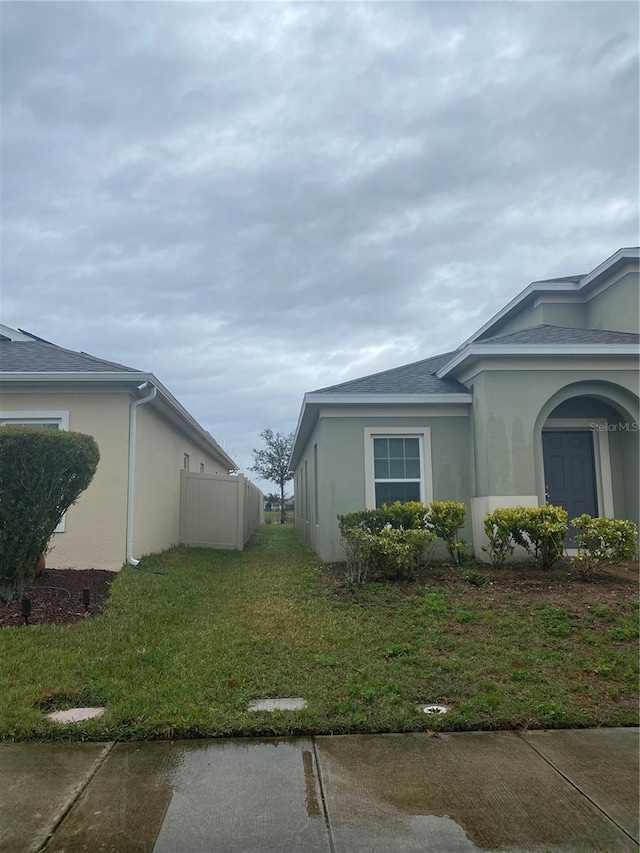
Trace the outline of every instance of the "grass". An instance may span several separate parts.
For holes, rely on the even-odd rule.
[[[37,626],[3,629],[0,634],[0,737],[7,739],[46,738],[87,740],[322,733],[637,725],[638,629],[636,590],[620,581],[598,589],[598,605],[589,604],[595,585],[573,583],[569,590],[556,580],[526,593],[516,585],[480,584],[441,572],[408,590],[376,583],[353,596],[339,594],[324,582],[315,558],[289,525],[261,527],[253,547],[242,553],[179,548],[143,559],[143,572],[127,566],[113,583],[109,607],[101,617],[65,627]],[[108,706],[108,716],[63,729],[44,719],[45,710],[95,704]],[[247,712],[251,698],[305,696],[309,708],[300,712]],[[450,703],[451,713],[436,717],[423,715],[420,704]]]
[[[280,510],[264,510],[264,518],[265,524],[280,524],[281,515]],[[291,510],[285,510],[285,524],[293,524],[294,518],[294,512]]]

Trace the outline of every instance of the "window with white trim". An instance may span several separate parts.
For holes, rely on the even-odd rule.
[[[373,437],[375,506],[397,502],[418,501],[422,499],[421,455],[420,440],[417,436],[406,437]]]
[[[426,427],[417,429],[394,427],[385,428],[365,428],[365,487],[366,507],[373,508],[396,502],[419,501],[428,505],[433,499],[430,440],[430,429]]]
[[[0,425],[5,426],[26,426],[53,429],[59,429],[67,431],[69,426],[69,411],[8,411],[4,412],[0,411]],[[66,515],[63,515],[59,523],[54,532],[61,533],[65,531]]]

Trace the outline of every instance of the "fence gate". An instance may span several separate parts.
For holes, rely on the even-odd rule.
[[[264,519],[262,492],[242,475],[214,475],[181,470],[180,523],[180,544],[197,547],[241,550]]]

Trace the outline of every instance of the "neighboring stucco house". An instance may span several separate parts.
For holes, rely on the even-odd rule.
[[[238,467],[208,432],[197,423],[152,373],[148,373],[56,346],[33,335],[0,325],[0,424],[33,424],[91,434],[97,442],[101,457],[95,477],[76,505],[70,507],[52,541],[53,549],[46,563],[57,568],[90,568],[119,570],[126,560],[136,565],[136,556],[165,549],[179,542],[181,469],[210,474],[227,474]]]
[[[336,515],[399,500],[448,500],[465,502],[469,514],[465,536],[482,557],[484,515],[498,507],[552,503],[566,507],[571,518],[582,512],[638,520],[639,505],[639,249],[621,249],[588,274],[534,282],[455,351],[305,394],[291,457],[291,470],[295,472],[295,524],[325,562],[343,560]]]

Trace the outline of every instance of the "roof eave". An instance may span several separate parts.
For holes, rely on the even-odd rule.
[[[633,344],[560,344],[504,346],[487,344],[472,344],[461,349],[457,355],[437,372],[436,376],[441,379],[455,373],[456,369],[478,357],[499,356],[519,357],[524,356],[544,356],[548,357],[569,355],[586,356],[602,355],[611,356],[619,356],[640,355],[640,346]]]
[[[129,391],[134,392],[139,385],[150,382],[158,389],[159,397],[205,448],[209,452],[218,457],[229,470],[238,471],[238,465],[226,453],[212,436],[205,430],[198,423],[156,377],[153,373],[132,371],[111,372],[47,371],[36,372],[20,371],[10,372],[0,371],[0,385],[4,383],[17,384],[21,382],[37,383],[42,384],[68,382],[99,385],[110,385],[117,384],[125,387]],[[152,401],[152,405],[157,401]]]
[[[118,382],[129,385],[154,380],[153,374],[132,370],[129,371],[0,371],[0,382],[32,382],[51,383],[68,381],[93,383]]]
[[[289,460],[289,468],[294,471],[317,417],[321,405],[357,405],[440,404],[469,405],[474,401],[471,393],[454,392],[448,393],[403,393],[399,394],[387,393],[331,393],[309,392],[304,395],[303,401],[294,436],[293,446]]]

